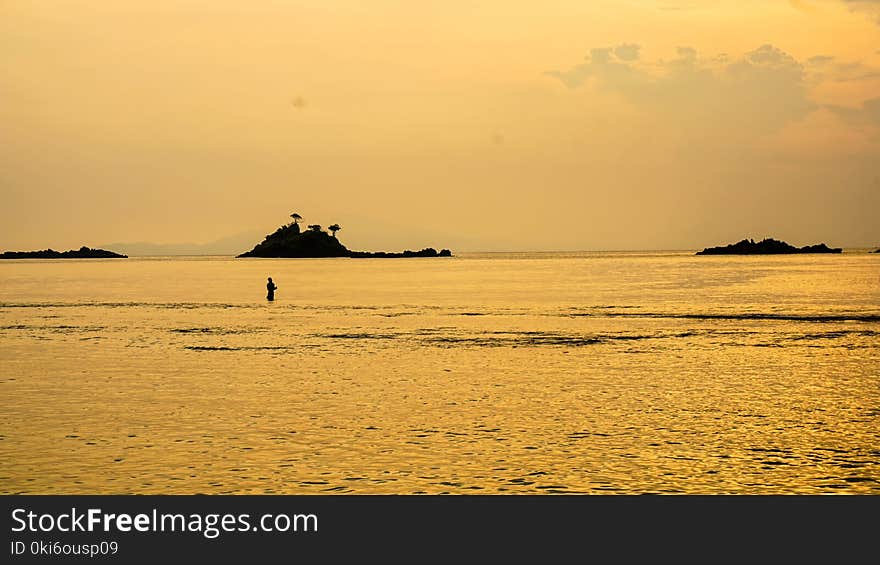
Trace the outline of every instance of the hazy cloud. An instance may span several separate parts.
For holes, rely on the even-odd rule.
[[[581,87],[588,78],[596,76],[634,73],[628,61],[618,62],[619,58],[614,52],[615,48],[593,48],[585,59],[586,62],[575,66],[567,71],[551,71],[546,74],[557,78],[570,88]],[[625,47],[626,43],[617,48]]]
[[[867,124],[880,126],[880,97],[864,101],[861,106],[856,108],[831,105],[825,106],[829,109],[848,122],[857,125],[863,125]]]
[[[819,55],[807,59],[806,66],[810,72],[810,77],[816,81],[829,80],[839,82],[857,81],[880,78],[880,70],[859,61],[841,61],[832,56]]]
[[[616,49],[603,48],[593,49],[586,61],[567,70],[548,73],[570,88],[577,88],[587,83],[603,91],[614,93],[628,102],[659,115],[665,115],[684,125],[724,124],[732,128],[759,131],[777,128],[787,122],[802,118],[816,107],[808,98],[804,78],[804,66],[789,54],[774,46],[767,44],[726,62],[717,58],[702,60],[694,48],[684,46],[677,49],[678,58],[667,61],[659,60],[640,65],[638,61],[621,59]]]
[[[800,66],[794,58],[781,50],[771,45],[766,44],[751,52],[746,54],[746,59],[753,63],[775,65],[780,65],[796,67]]]
[[[863,13],[874,18],[877,23],[880,24],[880,0],[841,0],[851,11],[856,12]]]
[[[622,44],[614,49],[614,53],[619,60],[626,61],[633,61],[639,58],[640,45],[636,44]]]
[[[855,9],[864,8],[873,8],[875,9],[880,8],[880,0],[843,0],[847,5]]]
[[[860,62],[847,62],[834,65],[830,79],[842,82],[849,81],[857,81],[880,78],[880,71],[873,67],[868,66]]]
[[[610,62],[612,58],[612,48],[595,48],[591,50],[591,54],[588,59],[590,61],[597,64],[606,64]]]
[[[851,12],[864,14],[875,18],[878,24],[880,22],[880,1],[876,0],[823,0],[808,0],[789,0],[789,4],[797,10],[806,14],[817,14],[821,12],[816,7],[821,2],[826,4],[831,3],[846,6]]]
[[[691,62],[695,62],[697,55],[697,50],[691,47],[678,47],[677,52],[682,61]]]
[[[835,59],[835,57],[826,55],[818,55],[809,58],[806,62],[808,65],[815,66],[823,66],[833,62]]]

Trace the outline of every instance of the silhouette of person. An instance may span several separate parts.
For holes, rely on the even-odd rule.
[[[271,277],[268,277],[267,288],[267,300],[274,301],[274,292],[278,288],[274,283]]]

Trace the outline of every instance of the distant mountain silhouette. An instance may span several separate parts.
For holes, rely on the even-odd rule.
[[[114,249],[131,256],[181,256],[236,255],[253,240],[260,237],[261,231],[249,230],[249,231],[232,235],[206,243],[160,243],[146,242],[110,243],[100,246],[109,249]]]
[[[695,254],[700,255],[757,255],[780,254],[828,253],[842,253],[842,248],[829,248],[825,243],[798,248],[787,243],[770,238],[767,238],[757,243],[753,239],[744,240],[722,247],[707,248]]]
[[[273,233],[266,236],[264,240],[251,250],[236,256],[240,258],[258,257],[265,258],[321,258],[330,257],[375,258],[430,257],[447,257],[452,255],[449,249],[444,249],[439,252],[432,248],[426,248],[419,251],[406,250],[400,253],[351,251],[340,242],[337,237],[324,231],[320,225],[312,225],[302,232],[298,223],[299,216],[295,215],[294,222],[280,227]],[[329,227],[335,232],[342,229],[337,223]]]
[[[97,258],[127,258],[127,256],[102,249],[94,249],[84,246],[77,250],[71,250],[60,252],[50,249],[39,251],[7,251],[0,255],[0,259],[42,259]]]

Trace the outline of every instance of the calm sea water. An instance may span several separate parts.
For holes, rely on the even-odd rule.
[[[696,257],[689,253],[469,254],[447,259],[242,260],[220,257],[0,262],[0,492],[13,493],[880,493],[880,255],[856,254],[772,257]],[[264,300],[267,275],[279,286],[274,304]]]

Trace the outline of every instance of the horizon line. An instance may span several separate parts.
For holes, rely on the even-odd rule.
[[[453,251],[453,256],[457,253],[472,254],[522,254],[526,253],[545,254],[578,253],[687,253],[700,251],[704,248],[679,248],[631,249],[619,248],[613,249],[541,250],[524,250],[520,249],[498,250],[465,250]],[[237,254],[221,253],[193,254],[189,253],[151,254],[144,254],[128,253],[129,257],[225,257],[238,258]],[[861,246],[841,247],[846,252],[871,251],[880,248],[879,246]],[[325,257],[322,259],[344,259],[349,257]]]

